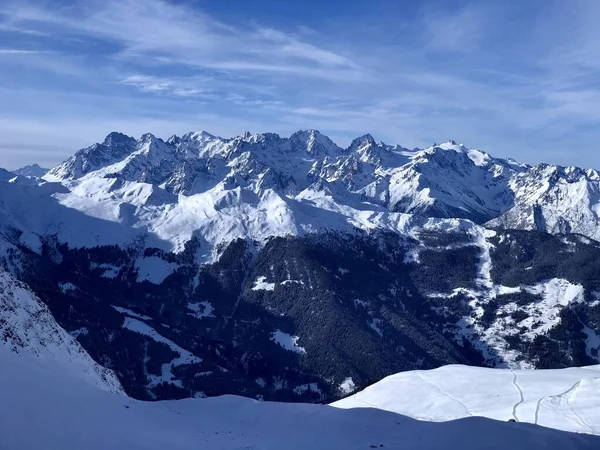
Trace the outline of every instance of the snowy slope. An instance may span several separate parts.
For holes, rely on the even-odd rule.
[[[486,417],[505,421],[511,419],[563,430],[600,435],[600,366],[549,370],[520,370],[492,369],[452,365],[429,371],[411,371],[390,376],[358,393],[334,403],[333,406],[341,408],[376,408],[398,413],[421,420],[432,421],[445,421],[474,416]]]
[[[62,371],[60,367],[31,358],[13,354],[0,347],[0,397],[0,447],[15,450],[82,448],[91,449],[123,448],[130,449],[213,449],[234,450],[247,449],[330,450],[334,449],[363,450],[371,448],[430,450],[451,448],[472,449],[506,449],[524,450],[558,448],[565,449],[596,449],[600,444],[600,438],[589,435],[577,435],[526,424],[517,424],[474,418],[444,423],[423,422],[389,412],[373,409],[343,410],[324,405],[269,403],[231,396],[146,403],[101,391]]]
[[[110,220],[112,216],[111,205],[103,202],[93,201],[89,203],[90,208],[102,211],[95,216],[83,208],[79,209],[62,206],[55,197],[69,191],[59,183],[46,183],[39,185],[29,183],[11,182],[0,182],[0,231],[5,233],[9,230],[17,230],[27,237],[26,246],[37,253],[41,245],[41,239],[54,235],[59,242],[65,242],[75,247],[90,247],[109,244],[127,245],[148,235],[146,230],[124,225],[114,220]],[[149,242],[153,241],[150,236]]]
[[[47,363],[55,365],[70,376],[75,377],[109,392],[121,393],[123,388],[113,372],[102,367],[93,360],[75,339],[56,323],[55,319],[45,305],[24,284],[17,281],[8,273],[0,269],[0,348],[7,349],[17,354],[33,357],[41,364]],[[87,333],[87,329],[80,329],[77,333]]]

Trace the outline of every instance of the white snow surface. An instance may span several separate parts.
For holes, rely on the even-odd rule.
[[[272,283],[266,282],[266,277],[264,276],[260,276],[255,280],[251,289],[255,291],[265,290],[268,291],[273,291],[275,287],[275,283]]]
[[[344,381],[340,384],[339,389],[345,394],[349,394],[355,391],[356,390],[356,386],[352,378],[348,377],[344,379]]]
[[[600,444],[600,438],[591,435],[567,433],[523,423],[508,423],[473,417],[452,422],[438,423],[419,421],[387,411],[361,408],[346,410],[325,405],[263,402],[234,396],[154,402],[144,402],[108,393],[87,384],[51,361],[43,361],[24,355],[17,355],[0,347],[0,425],[0,447],[13,450],[64,449],[190,450],[194,449],[247,450],[367,450],[371,448],[425,450],[456,448],[463,450],[490,449],[535,450],[539,449],[596,450]]]
[[[567,431],[600,435],[600,365],[587,367],[549,370],[518,370],[482,368],[456,365],[449,365],[434,370],[405,372],[387,377],[362,391],[332,404],[340,408],[376,408],[394,412],[425,421],[446,421],[475,416],[485,417],[505,421],[512,419],[518,422],[527,422]]]

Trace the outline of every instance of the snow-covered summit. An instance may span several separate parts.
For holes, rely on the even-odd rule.
[[[113,132],[108,135],[102,143],[96,143],[89,147],[80,150],[73,156],[57,166],[51,169],[43,178],[49,181],[56,181],[79,178],[89,173],[100,169],[110,164],[120,161],[132,152],[136,145],[136,140],[117,132]]]

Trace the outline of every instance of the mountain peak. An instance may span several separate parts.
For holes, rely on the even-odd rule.
[[[142,135],[139,140],[141,142],[148,142],[157,141],[162,141],[162,139],[158,138],[151,133],[146,133]]]
[[[180,143],[181,142],[181,138],[175,134],[173,134],[167,139],[166,143],[170,144],[171,145],[176,145]]]
[[[317,130],[311,129],[306,130],[300,130],[292,134],[290,138],[293,148],[298,149],[303,148],[309,154],[313,156],[326,155],[330,155],[338,152],[340,149],[337,145],[326,136],[321,133]]]
[[[12,172],[25,177],[41,177],[47,173],[50,169],[40,167],[38,164],[30,164],[32,165],[27,165],[20,168]]]
[[[372,146],[376,145],[376,141],[374,139],[371,134],[368,133],[354,139],[351,143],[348,149],[348,151],[354,151],[361,147],[366,146]]]
[[[110,132],[103,141],[103,145],[111,147],[110,146],[122,144],[131,143],[135,141],[135,139],[129,136],[119,132]]]
[[[431,147],[434,148],[440,148],[446,150],[450,150],[461,151],[466,150],[466,147],[462,144],[458,144],[456,141],[452,140],[447,140],[447,141],[440,144],[435,144]]]

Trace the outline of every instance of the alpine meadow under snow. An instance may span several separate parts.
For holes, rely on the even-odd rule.
[[[163,140],[149,134],[137,139],[115,132],[49,170],[30,165],[15,172],[0,170],[0,380],[0,447],[13,449],[54,448],[222,448],[226,449],[387,448],[599,448],[600,427],[600,242],[600,173],[593,169],[523,164],[449,141],[420,150],[386,145],[365,134],[343,149],[317,131],[307,129],[285,138],[271,133],[222,138],[201,131]]]

